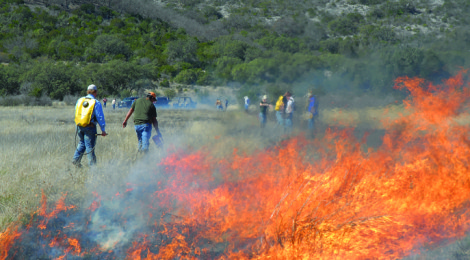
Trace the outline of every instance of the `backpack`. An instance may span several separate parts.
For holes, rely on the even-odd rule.
[[[281,107],[284,105],[283,100],[283,96],[280,96],[280,97],[276,103],[275,105],[275,109],[276,111],[280,111]]]
[[[85,127],[89,125],[91,121],[95,104],[96,100],[94,99],[83,97],[84,98],[80,98],[77,102],[75,113],[75,122],[77,126]]]

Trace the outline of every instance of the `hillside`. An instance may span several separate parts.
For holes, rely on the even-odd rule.
[[[85,2],[56,0],[42,1],[0,0],[1,33],[0,38],[0,62],[6,65],[0,67],[0,92],[3,96],[23,94],[35,97],[45,96],[60,100],[67,96],[81,94],[84,85],[94,82],[104,88],[103,95],[127,95],[147,89],[154,89],[163,94],[172,86],[225,85],[240,89],[239,94],[255,97],[261,93],[276,95],[288,88],[302,94],[313,86],[321,92],[336,92],[373,95],[400,94],[391,88],[394,79],[399,76],[420,76],[436,82],[453,74],[461,67],[468,67],[470,57],[467,46],[470,41],[469,19],[466,14],[470,9],[470,4],[464,0],[451,1],[427,0],[416,1],[342,0],[290,1],[286,0],[266,1],[221,1],[217,0],[141,1],[114,0]]]

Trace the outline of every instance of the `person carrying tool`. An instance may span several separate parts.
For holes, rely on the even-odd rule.
[[[87,96],[80,98],[77,102],[75,108],[75,122],[77,126],[77,130],[76,134],[79,138],[79,142],[73,157],[72,163],[77,167],[81,167],[81,157],[86,153],[90,166],[96,164],[95,148],[97,135],[97,131],[96,124],[98,123],[100,127],[102,136],[106,136],[105,125],[106,125],[103,110],[100,102],[96,99],[97,91],[97,87],[93,84],[88,86],[87,91]]]
[[[135,112],[134,116],[134,120],[135,130],[137,135],[138,141],[138,151],[141,152],[147,153],[149,148],[149,141],[151,137],[152,128],[152,124],[158,135],[161,135],[159,131],[158,125],[156,108],[153,103],[157,100],[155,92],[149,92],[145,97],[137,99],[132,105],[125,118],[122,124],[123,128],[127,127],[127,122],[131,115]]]

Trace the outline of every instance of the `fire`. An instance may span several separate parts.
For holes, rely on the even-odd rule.
[[[470,229],[470,158],[470,142],[467,137],[470,128],[461,121],[469,116],[465,111],[470,92],[463,79],[466,70],[437,86],[418,78],[398,78],[395,87],[411,92],[411,98],[404,101],[407,112],[396,119],[384,119],[382,123],[386,130],[381,147],[370,148],[352,135],[352,129],[329,129],[321,139],[310,140],[298,135],[275,146],[249,155],[235,150],[230,158],[219,158],[206,151],[179,151],[169,155],[157,165],[153,181],[142,184],[131,184],[111,198],[102,198],[97,192],[88,208],[81,210],[65,204],[65,195],[56,204],[55,209],[48,212],[46,197],[30,229],[18,231],[10,229],[0,234],[0,244],[5,248],[0,255],[1,260],[20,253],[21,239],[34,232],[38,241],[47,241],[45,248],[61,248],[60,253],[49,257],[58,259],[65,256],[84,257],[90,256],[100,259],[122,258],[123,253],[129,259],[267,259],[395,259],[419,252],[422,247],[433,247],[443,245],[464,237]],[[144,208],[130,214],[129,210],[145,203]],[[112,214],[113,222],[104,222],[102,217]],[[109,205],[122,204],[119,211]],[[59,218],[64,211],[72,217]],[[136,222],[143,226],[131,227]],[[166,178],[159,178],[162,172]],[[45,254],[53,254],[45,249]]]

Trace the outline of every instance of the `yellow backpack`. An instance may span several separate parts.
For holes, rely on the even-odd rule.
[[[85,127],[89,125],[91,121],[96,100],[94,99],[83,97],[78,100],[75,113],[75,122],[77,126],[80,126]]]
[[[277,102],[276,101],[275,110],[278,111],[279,111],[284,104],[283,103],[283,96],[280,96]]]

